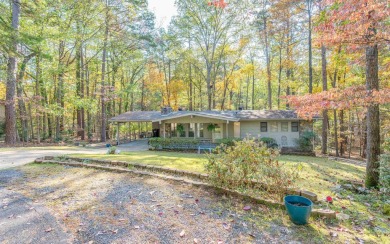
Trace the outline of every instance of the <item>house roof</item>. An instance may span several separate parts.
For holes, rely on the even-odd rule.
[[[150,122],[155,120],[161,117],[161,112],[157,111],[130,111],[132,112],[127,112],[114,117],[109,120],[111,122]]]
[[[276,119],[274,120],[291,119],[299,119],[296,112],[292,110],[244,110],[242,111],[238,111],[237,116],[241,120],[253,120],[264,119],[269,120]]]
[[[295,111],[289,110],[243,110],[241,111],[175,111],[167,114],[163,114],[159,111],[139,111],[127,112],[112,118],[108,121],[113,122],[154,122],[177,118],[189,116],[195,116],[211,118],[223,120],[234,121],[261,120],[282,120],[286,119],[291,120],[297,120],[299,119]]]

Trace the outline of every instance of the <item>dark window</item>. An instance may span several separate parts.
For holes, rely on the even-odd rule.
[[[268,130],[267,122],[261,122],[260,126],[261,128],[261,132],[267,132]]]
[[[294,132],[298,132],[299,130],[299,123],[297,122],[292,122],[291,125],[291,131]]]

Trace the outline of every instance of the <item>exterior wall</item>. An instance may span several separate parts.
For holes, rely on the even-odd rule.
[[[235,137],[234,132],[234,122],[230,122],[228,125],[228,138],[233,138]]]
[[[295,120],[290,121],[286,120],[271,121],[265,120],[251,121],[229,122],[229,124],[222,120],[207,118],[195,116],[192,119],[191,116],[163,121],[160,126],[158,122],[153,124],[153,128],[160,128],[160,136],[163,137],[164,123],[178,123],[183,124],[186,131],[186,135],[188,138],[189,123],[196,123],[195,133],[199,129],[197,124],[202,123],[203,125],[203,139],[215,139],[215,134],[207,129],[208,124],[216,124],[220,125],[222,138],[229,138],[238,137],[245,138],[248,136],[252,138],[267,137],[273,138],[280,147],[292,147],[296,146],[296,140],[299,139],[301,132],[309,129],[311,130],[312,126],[311,122],[300,121],[299,126],[299,132],[291,132],[291,122],[299,122]],[[267,132],[261,132],[260,125],[261,122],[267,122],[268,128]],[[271,123],[277,122],[277,132],[271,132]],[[288,131],[282,132],[282,122],[288,122]],[[197,132],[194,137],[197,138]]]
[[[248,136],[252,138],[254,137],[257,138],[260,136],[260,121],[241,121],[240,124],[240,136],[241,138],[245,138]]]
[[[296,139],[299,139],[300,134],[299,130],[298,132],[292,132],[291,129],[291,122],[293,121],[242,121],[241,124],[241,137],[244,138],[248,135],[252,137],[258,138],[260,134],[260,137],[269,137],[275,139],[277,143],[279,146],[288,147],[292,147],[296,146]],[[267,132],[261,132],[260,127],[260,123],[262,122],[267,122],[268,124],[268,128]],[[276,122],[278,126],[278,132],[271,132],[270,123],[275,122]],[[281,129],[281,122],[288,122],[288,131],[286,132],[282,132]],[[287,139],[286,141],[282,142],[282,138],[284,135]]]
[[[0,122],[5,122],[5,106],[2,104],[0,104]]]

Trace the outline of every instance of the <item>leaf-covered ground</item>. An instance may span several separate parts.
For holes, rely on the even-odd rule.
[[[69,242],[80,243],[155,243],[290,243],[296,242],[307,243],[340,243],[365,241],[369,243],[387,243],[388,236],[374,229],[377,220],[371,220],[372,227],[365,223],[352,225],[348,222],[330,221],[312,218],[308,226],[296,226],[291,223],[283,210],[278,210],[228,197],[184,184],[128,174],[123,174],[87,169],[50,165],[37,165],[33,164],[19,168],[10,181],[0,174],[0,183],[6,191],[11,191],[46,207],[56,219],[60,226],[64,226],[71,236]],[[8,236],[9,243],[17,243],[17,236]],[[244,211],[244,206],[250,206],[250,211]],[[39,234],[47,235],[55,230]],[[30,221],[22,218],[16,221]]]

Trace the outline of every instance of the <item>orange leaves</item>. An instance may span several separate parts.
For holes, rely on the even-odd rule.
[[[223,0],[213,0],[215,1],[210,1],[208,2],[208,6],[215,6],[213,7],[224,9],[227,5],[227,3]]]
[[[386,0],[346,0],[342,1],[336,0],[326,0],[323,5],[325,9],[324,15],[320,18],[320,23],[316,28],[321,34],[318,41],[328,44],[338,44],[342,43],[355,44],[360,44],[380,43],[390,39],[390,27],[386,22],[389,15],[390,17],[390,8]]]
[[[296,109],[300,117],[307,118],[311,118],[317,115],[322,111],[326,109],[349,109],[359,107],[367,107],[371,105],[378,104],[380,105],[390,103],[390,88],[385,88],[379,91],[373,91],[370,93],[367,91],[365,86],[353,86],[342,90],[336,88],[328,91],[300,96],[288,96],[287,98],[290,105]]]

